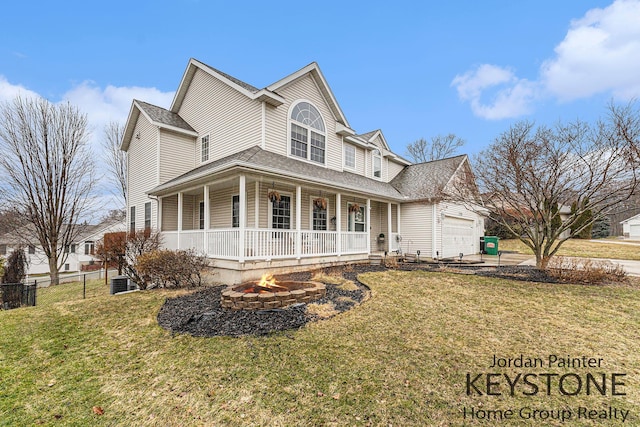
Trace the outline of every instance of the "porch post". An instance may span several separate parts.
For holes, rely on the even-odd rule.
[[[204,231],[203,229],[204,237],[203,241],[204,247],[204,253],[208,255],[209,251],[208,238],[209,238],[208,233],[210,226],[210,186],[205,184],[204,189]]]
[[[387,205],[387,237],[386,235],[387,244],[386,246],[388,251],[391,251],[391,245],[392,223],[392,207],[391,202],[388,202]]]
[[[337,192],[336,197],[336,230],[337,234],[336,241],[336,247],[337,255],[340,256],[341,254],[341,217],[341,194]]]
[[[301,186],[297,184],[296,189],[296,226],[295,245],[295,249],[296,259],[301,259],[301,243],[302,241],[301,236],[301,207],[302,203],[301,198]]]
[[[401,232],[401,206],[399,202],[396,206],[397,206],[397,232],[400,236]]]
[[[240,217],[239,220],[239,240],[238,244],[239,252],[239,262],[244,263],[245,259],[245,245],[246,223],[246,178],[243,173],[239,178],[239,213]]]
[[[370,217],[371,201],[368,197],[366,200],[366,216],[367,238],[367,253],[371,255],[371,235],[370,237],[371,232]]]
[[[182,192],[178,192],[178,223],[177,232],[178,248],[176,249],[181,249],[181,243],[180,245],[182,226],[183,228],[183,194]]]

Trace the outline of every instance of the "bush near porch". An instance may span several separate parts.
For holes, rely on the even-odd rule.
[[[0,336],[0,419],[7,425],[377,425],[462,425],[462,408],[472,406],[519,407],[539,402],[552,409],[575,405],[599,407],[604,403],[632,411],[630,424],[639,423],[640,390],[630,385],[624,388],[628,395],[611,398],[544,396],[535,401],[523,396],[494,398],[465,395],[465,373],[486,371],[494,355],[544,357],[550,354],[603,357],[606,372],[628,372],[628,384],[634,384],[640,371],[640,353],[627,350],[635,347],[640,339],[640,290],[637,284],[622,286],[585,286],[525,283],[479,277],[435,273],[389,271],[359,276],[372,290],[372,298],[356,309],[298,330],[263,337],[201,338],[171,334],[157,326],[156,315],[166,298],[184,294],[186,290],[162,290],[60,303],[44,308],[28,308],[0,313],[3,332]],[[486,425],[486,421],[467,421],[466,425]],[[94,406],[105,411],[97,416]]]

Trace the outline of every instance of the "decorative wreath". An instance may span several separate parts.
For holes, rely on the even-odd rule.
[[[349,210],[350,213],[355,213],[361,210],[359,204],[355,203],[351,205],[350,205],[348,210]]]
[[[321,197],[313,200],[313,204],[319,209],[324,210],[326,210],[327,206],[327,201],[325,198],[321,198]]]
[[[269,200],[273,203],[275,202],[279,202],[281,200],[281,196],[280,193],[275,190],[272,190],[268,192],[268,196]]]

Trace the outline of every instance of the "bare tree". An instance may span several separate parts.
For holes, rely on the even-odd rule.
[[[30,225],[24,229],[33,230],[33,243],[38,242],[48,260],[52,285],[58,283],[60,269],[67,258],[64,248],[72,244],[78,233],[80,219],[89,213],[90,203],[95,181],[93,175],[94,168],[91,155],[87,148],[87,120],[85,115],[69,104],[54,105],[43,99],[24,99],[19,97],[0,106],[0,146],[3,155],[0,159],[0,167],[4,173],[3,185],[7,200],[24,213]]]
[[[592,125],[579,121],[566,124],[559,123],[553,128],[542,126],[535,128],[531,122],[519,122],[498,137],[491,146],[476,158],[475,170],[482,171],[476,178],[480,188],[489,196],[484,207],[489,211],[491,218],[515,235],[535,253],[537,268],[546,268],[550,259],[567,239],[575,236],[639,191],[639,179],[640,115],[634,103],[622,107],[611,104],[607,118]],[[589,210],[592,214],[587,221],[583,218]]]
[[[438,135],[434,137],[429,141],[423,138],[419,139],[407,145],[406,154],[414,163],[421,163],[430,161],[443,159],[455,155],[458,149],[464,145],[465,141],[454,134]]]
[[[121,143],[124,133],[124,125],[120,123],[111,121],[104,129],[102,144],[105,151],[105,160],[110,177],[110,179],[118,191],[118,196],[122,196],[123,207],[126,203],[126,156],[124,151],[120,150]]]

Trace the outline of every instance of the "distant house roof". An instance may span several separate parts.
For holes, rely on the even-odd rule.
[[[462,164],[467,158],[466,154],[434,161],[408,165],[389,183],[409,200],[433,200],[442,197],[442,191]]]
[[[624,224],[635,220],[640,220],[640,214],[637,214],[620,222],[620,224]]]
[[[390,184],[353,173],[337,171],[289,158],[254,146],[250,148],[216,161],[203,165],[152,189],[149,193],[154,195],[169,191],[176,186],[183,185],[218,172],[234,167],[245,167],[264,172],[272,172],[276,174],[283,175],[327,185],[338,186],[342,188],[398,200],[403,200],[404,196]]]

